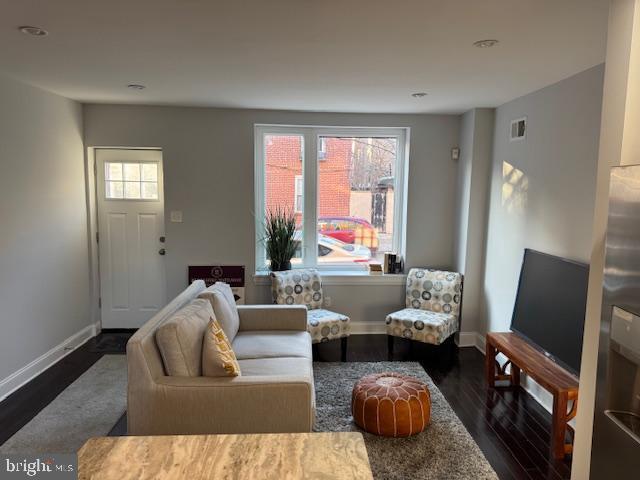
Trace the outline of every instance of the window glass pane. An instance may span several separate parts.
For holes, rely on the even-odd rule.
[[[105,172],[106,180],[122,180],[123,178],[122,163],[111,163],[107,162],[105,165]]]
[[[124,190],[123,186],[123,182],[117,181],[106,181],[106,197],[115,199],[119,198],[123,198],[123,194]]]
[[[122,166],[124,166],[124,181],[140,181],[140,163],[126,163]]]
[[[157,182],[142,182],[142,199],[158,199],[158,186]]]
[[[143,163],[142,166],[142,181],[155,182],[157,181],[157,163]]]
[[[140,182],[124,182],[125,188],[125,198],[130,199],[139,199],[141,195],[140,188]]]
[[[304,186],[303,182],[303,178],[300,174],[295,177],[295,188],[294,211],[297,213],[302,213],[303,209],[303,190]]]
[[[397,139],[393,137],[370,138],[366,137],[328,137],[321,137],[324,144],[325,154],[323,161],[318,164],[319,179],[318,184],[318,244],[332,251],[318,258],[318,264],[366,264],[371,261],[382,261],[385,252],[393,249],[394,175],[396,165]]]
[[[320,137],[318,141],[318,159],[320,160],[324,160],[326,156],[327,152],[327,141],[326,143],[327,138],[325,137]]]
[[[303,164],[300,160],[303,156],[303,137],[296,135],[265,135],[264,139],[265,185],[265,219],[267,213],[279,211],[294,215],[296,226],[295,238],[298,243],[295,255],[291,264],[301,265],[302,247],[302,227],[304,200],[303,187]],[[269,262],[269,253],[265,256]]]

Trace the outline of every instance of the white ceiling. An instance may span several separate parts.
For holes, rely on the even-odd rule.
[[[461,112],[473,107],[495,106],[604,62],[609,1],[591,0],[229,0],[0,0],[0,73],[82,102],[159,104],[354,112]],[[29,37],[16,30],[19,25],[36,25],[51,32],[46,38]],[[488,38],[500,39],[500,45],[489,49],[474,48],[472,42]],[[125,87],[132,82],[148,85],[145,91],[133,91]],[[429,92],[428,97],[413,99],[411,92]]]

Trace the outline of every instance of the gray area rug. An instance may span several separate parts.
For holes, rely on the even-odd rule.
[[[376,479],[426,479],[433,480],[498,479],[479,448],[420,364],[412,362],[336,363],[314,362],[317,408],[316,431],[362,431],[352,423],[350,407],[352,387],[363,375],[391,371],[413,376],[427,383],[431,393],[432,407],[431,423],[423,433],[404,439],[385,438],[363,432],[370,462]],[[90,437],[106,435],[126,410],[126,357],[122,355],[105,355],[64,391],[18,432],[0,447],[0,453],[59,452],[76,452]]]
[[[315,431],[359,431],[363,433],[371,466],[376,479],[427,479],[431,480],[498,479],[496,474],[477,445],[441,393],[418,362],[336,363],[314,362],[317,410]],[[399,439],[382,437],[364,432],[353,424],[350,407],[352,389],[356,381],[364,375],[391,371],[413,376],[425,382],[429,388],[432,402],[431,423],[424,432],[412,437]]]
[[[0,447],[0,453],[6,454],[17,453],[75,453],[90,437],[106,435],[126,409],[126,394],[127,372],[126,355],[105,355],[59,395],[27,424]]]

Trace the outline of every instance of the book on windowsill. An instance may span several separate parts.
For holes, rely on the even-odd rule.
[[[383,273],[383,269],[381,264],[374,263],[370,263],[372,264],[369,264],[369,271],[370,275],[382,275]]]

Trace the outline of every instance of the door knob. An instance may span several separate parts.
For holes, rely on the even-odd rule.
[[[163,248],[161,248],[158,252],[159,254],[164,256],[166,254],[166,250]]]

